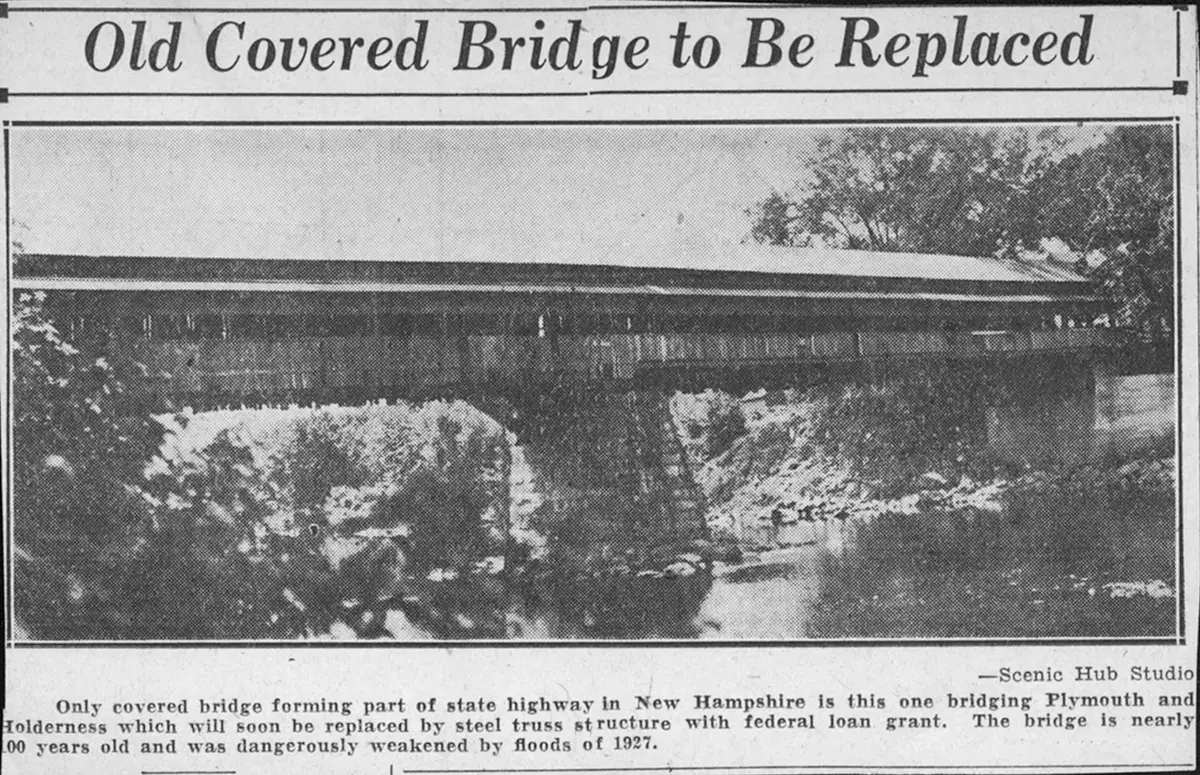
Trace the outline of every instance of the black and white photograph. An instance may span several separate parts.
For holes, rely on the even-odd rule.
[[[9,134],[13,635],[31,642],[645,641],[762,643],[1175,640],[1180,636],[1177,134],[1171,121],[728,122],[12,127]]]

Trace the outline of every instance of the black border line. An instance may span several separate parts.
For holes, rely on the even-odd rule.
[[[588,92],[588,96],[642,95],[755,94],[814,94],[827,95],[850,94],[887,94],[902,93],[906,94],[947,93],[1046,93],[1070,92],[1079,93],[1106,92],[1154,92],[1158,91],[1173,92],[1174,86],[1097,86],[1090,87],[937,87],[902,89],[870,88],[854,89],[701,89],[615,90],[596,89]]]
[[[109,7],[101,6],[76,7],[70,6],[41,6],[23,7],[9,5],[10,16],[17,12],[26,13],[163,13],[186,14],[201,13],[210,14],[271,14],[290,15],[299,13],[316,14],[458,14],[507,13],[581,13],[596,10],[603,10],[607,7],[577,6],[479,7],[450,8],[433,6],[427,7],[364,7],[338,6],[293,8],[289,7],[259,7],[249,8],[227,7],[211,7],[113,6]]]
[[[593,90],[536,92],[426,92],[412,91],[378,92],[206,92],[160,91],[118,92],[114,91],[60,92],[8,91],[9,98],[158,98],[272,98],[401,99],[418,98],[441,99],[472,98],[584,98],[622,96],[719,95],[855,95],[878,94],[953,94],[976,93],[1085,93],[1108,92],[1174,92],[1174,86],[1098,87],[987,87],[888,89],[884,88],[834,89],[674,89]]]
[[[427,7],[404,7],[386,8],[377,6],[357,8],[347,6],[291,7],[286,6],[245,8],[233,7],[202,7],[194,8],[151,6],[10,6],[9,12],[40,13],[272,13],[284,14],[307,13],[323,14],[359,13],[570,13],[606,11],[712,10],[734,10],[776,8],[787,10],[843,10],[847,8],[879,8],[895,10],[906,10],[915,7],[910,3],[893,1],[866,5],[851,5],[830,3],[775,2],[771,0],[761,0],[759,2],[723,3],[694,2],[627,4],[592,4],[572,6],[480,7],[451,8]],[[1030,3],[986,3],[975,6],[984,9],[1028,8]],[[935,3],[916,6],[927,9],[961,10],[964,6],[948,3]],[[1087,7],[1085,3],[1075,7]]]
[[[1182,284],[1183,280],[1183,236],[1184,224],[1182,216],[1182,155],[1180,118],[1176,117],[1174,124],[1175,208],[1175,321],[1176,356],[1175,371],[1177,414],[1176,419],[1176,466],[1178,523],[1177,554],[1177,576],[1176,595],[1178,615],[1177,630],[1180,645],[1186,642],[1186,618],[1183,539],[1184,535],[1184,490],[1182,472],[1184,457],[1184,406],[1183,381],[1184,373]]]
[[[415,775],[464,775],[540,773],[690,772],[697,771],[743,772],[760,772],[778,770],[805,771],[809,770],[867,772],[887,771],[906,772],[949,772],[982,770],[1047,771],[1057,772],[1078,769],[1129,772],[1194,772],[1195,764],[1170,763],[1158,764],[1089,764],[1066,763],[1054,765],[980,765],[958,764],[936,765],[807,765],[779,765],[667,766],[587,768],[507,768],[499,769],[477,768],[468,769],[406,768],[403,772]]]
[[[306,99],[329,98],[393,99],[410,98],[448,99],[453,98],[545,98],[588,97],[593,95],[586,91],[516,92],[409,92],[405,91],[389,92],[180,92],[166,91],[148,92],[33,92],[8,91],[9,98],[89,98],[93,97],[112,98],[250,98],[258,99],[269,98],[301,98]]]
[[[375,649],[402,648],[431,649],[448,651],[515,647],[525,649],[569,649],[590,648],[623,649],[701,648],[708,649],[749,648],[930,648],[953,647],[957,648],[1015,646],[1069,647],[1124,646],[1181,646],[1176,634],[1154,638],[1148,637],[1122,639],[1102,638],[1091,640],[1045,638],[956,640],[952,639],[862,640],[801,639],[793,640],[574,640],[554,641],[490,640],[466,641],[444,640],[414,641],[377,640],[361,641],[216,641],[25,641],[11,640],[6,647],[14,649],[201,649],[299,649],[312,650],[350,648]]]
[[[1176,78],[1182,78],[1182,51],[1181,20],[1182,12],[1177,6],[1175,9],[1175,32]]]
[[[882,639],[720,640],[590,640],[544,641],[497,640],[366,641],[16,641],[10,636],[16,613],[9,605],[5,649],[149,649],[234,649],[419,648],[445,650],[487,648],[558,649],[597,648],[758,648],[857,647],[898,648],[1028,646],[1032,647],[1186,645],[1182,629],[1169,636],[1082,639],[1076,638]],[[908,124],[977,125],[1098,123],[1175,125],[1176,213],[1179,218],[1181,165],[1179,146],[1179,115],[1161,118],[1096,117],[1092,118],[925,118],[917,120],[849,119],[776,119],[770,120],[736,119],[568,121],[469,121],[283,122],[261,121],[233,122],[209,121],[5,121],[3,133],[5,150],[4,179],[6,194],[10,191],[9,130],[14,127],[137,127],[156,129],[172,127],[281,126],[569,126],[776,125],[885,125],[902,126]],[[1177,499],[1181,522],[1183,508],[1182,427],[1177,427],[1176,477],[1180,495]],[[1182,413],[1182,331],[1175,330],[1178,358],[1175,378],[1178,405]],[[11,237],[6,245],[6,290],[9,300],[7,322],[11,356]],[[1182,283],[1176,282],[1175,295],[1177,323],[1182,321]],[[1182,268],[1182,229],[1177,228],[1176,264]],[[1184,569],[1179,566],[1176,599],[1181,601]],[[11,510],[5,508],[6,536],[11,533],[13,520]],[[6,427],[12,427],[11,400],[7,405]],[[9,539],[6,559],[11,567],[13,542]],[[1182,531],[1176,543],[1180,559],[1183,555]],[[467,773],[472,771],[439,770],[428,773]],[[568,770],[528,770],[524,772],[572,772]],[[11,205],[10,196],[6,196],[6,219]],[[683,767],[666,767],[663,771],[690,769]],[[473,772],[515,772],[478,770]]]
[[[5,383],[2,388],[6,406],[3,429],[4,468],[0,475],[4,493],[0,506],[6,514],[4,529],[4,535],[7,547],[2,560],[6,587],[5,602],[5,632],[6,642],[12,642],[15,630],[15,566],[14,562],[15,538],[15,519],[10,517],[15,509],[10,508],[12,500],[12,482],[9,472],[12,465],[14,414],[11,401],[12,367],[13,363],[12,346],[13,338],[12,305],[12,235],[10,165],[10,122],[4,120],[2,130],[4,187],[5,201],[4,212],[5,230],[5,279],[6,309],[10,311],[6,316],[6,326]]]
[[[843,125],[888,126],[964,124],[968,125],[1109,123],[1114,124],[1157,124],[1166,125],[1179,119],[1174,114],[1156,117],[1116,117],[1072,116],[1057,118],[921,118],[900,120],[890,119],[619,119],[604,120],[574,119],[550,120],[421,120],[405,121],[389,120],[347,121],[329,120],[191,120],[169,121],[101,120],[16,120],[8,122],[12,127],[28,128],[126,127],[151,129],[177,127],[386,127],[568,126],[581,127],[610,126],[839,126]]]

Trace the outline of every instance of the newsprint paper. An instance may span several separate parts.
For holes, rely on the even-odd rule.
[[[199,775],[577,773],[1061,773],[1193,771],[1196,765],[1197,523],[1197,15],[1195,6],[909,7],[483,0],[378,2],[0,0],[0,80],[7,339],[3,391],[5,669],[2,749],[5,774]]]

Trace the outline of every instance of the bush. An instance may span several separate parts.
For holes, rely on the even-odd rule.
[[[292,522],[280,507],[280,489],[270,477],[264,477],[246,440],[225,430],[202,451],[167,447],[150,467],[147,488],[154,511],[153,545],[145,557],[147,586],[154,594],[153,604],[142,607],[133,630],[137,637],[180,638],[287,638],[324,632],[339,618],[342,596],[332,567],[323,550],[323,535]]]
[[[880,484],[882,495],[933,469],[952,479],[984,461],[987,446],[983,407],[987,405],[986,385],[981,375],[968,368],[931,364],[918,371],[905,373],[883,381],[847,385],[827,398],[825,410],[815,414],[814,437],[822,443],[828,454],[845,459],[859,474]]]
[[[746,418],[739,400],[730,394],[712,389],[699,394],[676,394],[672,402],[672,407],[677,423],[684,431],[684,443],[702,458],[701,462],[715,457],[728,449],[747,429]]]
[[[104,353],[84,353],[66,341],[44,312],[45,294],[20,293],[13,310],[13,482],[16,621],[20,631],[39,639],[124,638],[143,598],[141,569],[137,563],[150,541],[150,516],[138,488],[143,464],[163,437],[160,423],[128,411],[137,402],[136,387],[145,374],[138,364],[109,357]]]
[[[507,514],[507,480],[497,468],[508,445],[499,427],[485,416],[462,403],[432,402],[420,407],[405,405],[210,414],[200,422],[222,428],[213,435],[180,428],[162,447],[162,457],[151,467],[156,509],[164,515],[161,537],[164,558],[154,584],[168,589],[174,579],[216,591],[199,595],[198,616],[170,612],[194,637],[273,638],[321,636],[334,631],[369,637],[392,635],[397,612],[430,634],[446,637],[501,637],[504,633],[504,589],[497,578],[506,535],[496,525],[497,514]]]

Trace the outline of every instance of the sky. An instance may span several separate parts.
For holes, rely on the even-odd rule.
[[[11,139],[11,183],[14,236],[29,252],[101,255],[319,259],[557,261],[630,245],[667,245],[682,239],[736,245],[750,230],[745,209],[772,191],[791,191],[804,176],[817,137],[840,129],[796,126],[588,126],[471,127],[14,128]]]

